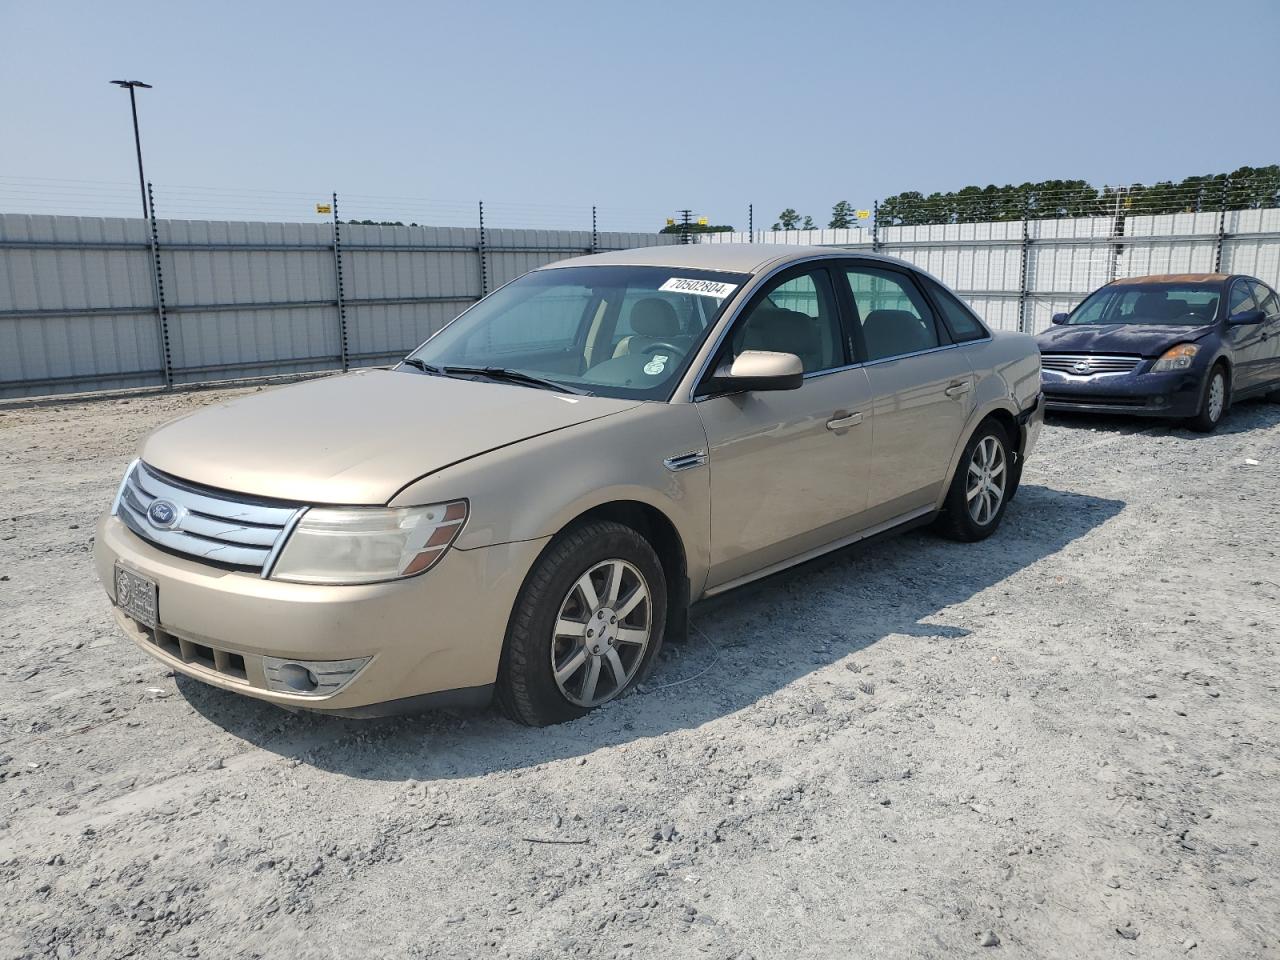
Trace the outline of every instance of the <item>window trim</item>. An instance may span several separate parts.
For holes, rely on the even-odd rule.
[[[739,325],[745,323],[759,303],[779,286],[801,276],[817,273],[825,274],[832,296],[840,338],[841,363],[813,371],[804,371],[804,379],[828,374],[854,366],[839,285],[830,265],[834,258],[819,257],[813,259],[789,263],[764,277],[720,333],[706,363],[696,379],[691,390],[691,397],[694,402],[727,395],[725,390],[706,391],[706,387],[713,378],[727,351],[731,349],[733,336]]]

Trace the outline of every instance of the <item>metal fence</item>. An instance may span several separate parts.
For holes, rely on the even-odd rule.
[[[358,196],[343,211],[366,223],[341,222],[336,198],[297,193],[230,196],[193,187],[164,192],[161,205],[194,219],[140,219],[0,213],[0,398],[178,385],[338,370],[387,363],[403,355],[482,295],[528,270],[562,258],[598,251],[681,242],[680,235],[597,229],[596,209],[512,203],[496,205],[498,222],[540,229],[493,228],[494,206]],[[906,216],[901,201],[887,214],[879,203],[863,229],[758,231],[690,236],[702,243],[766,242],[832,245],[895,255],[929,270],[958,292],[995,328],[1037,332],[1108,280],[1151,273],[1216,271],[1249,274],[1280,287],[1280,209],[1274,205],[1275,186],[1229,181],[1193,192],[1131,187],[1042,189],[1003,209],[982,195],[968,208],[959,196],[922,198]],[[75,183],[63,189],[27,183],[11,195],[56,207],[100,203],[137,205],[137,193],[76,198]],[[205,219],[231,205],[261,211],[262,220]],[[640,225],[648,213],[610,209],[611,225]],[[291,222],[308,203],[328,221]],[[417,226],[430,217],[471,226]],[[950,222],[921,223],[935,214]],[[583,229],[546,229],[559,223]]]
[[[961,295],[990,325],[998,329],[1038,332],[1048,326],[1053,313],[1068,311],[1092,291],[1113,279],[1157,273],[1216,272],[1249,274],[1280,288],[1280,209],[1269,208],[1152,215],[1119,213],[1111,216],[971,222],[905,226],[880,226],[872,220],[871,229],[763,231],[698,235],[699,243],[782,243],[832,245],[896,256],[930,271]]]
[[[334,370],[387,363],[401,356],[490,290],[532,269],[569,256],[673,242],[678,238],[650,233],[368,225],[307,223],[163,220],[0,214],[0,398],[176,385]]]

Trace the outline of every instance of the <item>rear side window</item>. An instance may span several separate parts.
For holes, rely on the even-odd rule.
[[[848,267],[845,272],[860,324],[869,362],[936,348],[940,345],[940,337],[933,314],[922,294],[908,276],[893,271],[867,266]]]
[[[987,337],[988,333],[973,313],[952,294],[939,284],[926,278],[921,279],[932,296],[954,340],[958,342],[970,341]]]

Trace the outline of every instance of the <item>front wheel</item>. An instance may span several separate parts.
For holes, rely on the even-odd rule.
[[[1222,365],[1214,365],[1204,387],[1199,411],[1190,421],[1191,428],[1198,432],[1208,433],[1216,429],[1228,407],[1228,386],[1227,375]]]
[[[1003,517],[1012,488],[1012,472],[1009,440],[1003,428],[994,421],[987,421],[980,425],[968,442],[961,457],[937,525],[939,532],[952,539],[968,542],[982,540],[994,533]]]
[[[620,696],[645,676],[661,645],[666,616],[667,588],[661,564],[651,545],[634,529],[612,521],[593,521],[574,527],[556,539],[536,562],[520,592],[511,616],[495,691],[501,708],[512,719],[531,726],[542,726],[572,720]]]

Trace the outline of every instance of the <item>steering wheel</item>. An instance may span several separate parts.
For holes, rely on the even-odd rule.
[[[682,356],[686,353],[686,350],[672,343],[665,341],[660,341],[649,345],[640,351],[641,354],[650,354],[660,349],[666,349]]]

